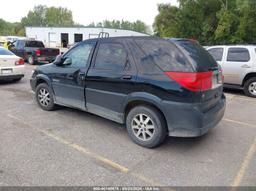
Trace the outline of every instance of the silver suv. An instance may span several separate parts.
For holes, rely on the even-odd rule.
[[[212,46],[206,48],[208,51],[221,66],[223,71],[224,77],[224,87],[240,89],[243,89],[245,94],[251,97],[256,97],[256,46],[252,45],[224,45],[222,46]]]

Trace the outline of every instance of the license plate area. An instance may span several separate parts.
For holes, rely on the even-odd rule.
[[[6,74],[4,75],[8,74],[12,74],[13,72],[13,70],[11,69],[2,69],[1,72],[1,74]]]

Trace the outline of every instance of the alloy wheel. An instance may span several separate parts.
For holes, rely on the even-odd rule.
[[[43,88],[39,90],[38,95],[38,99],[41,105],[47,107],[49,105],[50,101],[50,94],[48,90],[44,88]]]
[[[249,86],[249,91],[252,95],[256,96],[256,82],[252,82]]]
[[[148,115],[144,114],[138,114],[133,118],[131,126],[134,134],[137,138],[143,141],[147,141],[151,139],[154,135],[155,131],[155,126],[153,121]]]

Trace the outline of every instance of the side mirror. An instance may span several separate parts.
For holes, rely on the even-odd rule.
[[[58,55],[55,59],[53,63],[59,66],[60,65],[62,65],[64,60],[63,61],[62,55]]]

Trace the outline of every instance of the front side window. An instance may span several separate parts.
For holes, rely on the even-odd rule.
[[[216,61],[222,61],[223,53],[223,48],[211,48],[213,49],[209,49],[208,51]]]
[[[250,59],[250,55],[248,49],[244,48],[229,48],[227,57],[227,61],[238,62],[248,62]]]
[[[124,48],[121,44],[117,43],[103,43],[101,44],[100,44],[95,62],[95,66],[93,66],[97,69],[111,70],[118,71],[123,70],[125,67],[127,56],[126,52]]]
[[[68,57],[71,61],[71,66],[74,67],[81,68],[86,67],[91,51],[93,47],[93,44],[82,44],[78,46],[70,50],[70,51],[63,57],[67,59]]]

